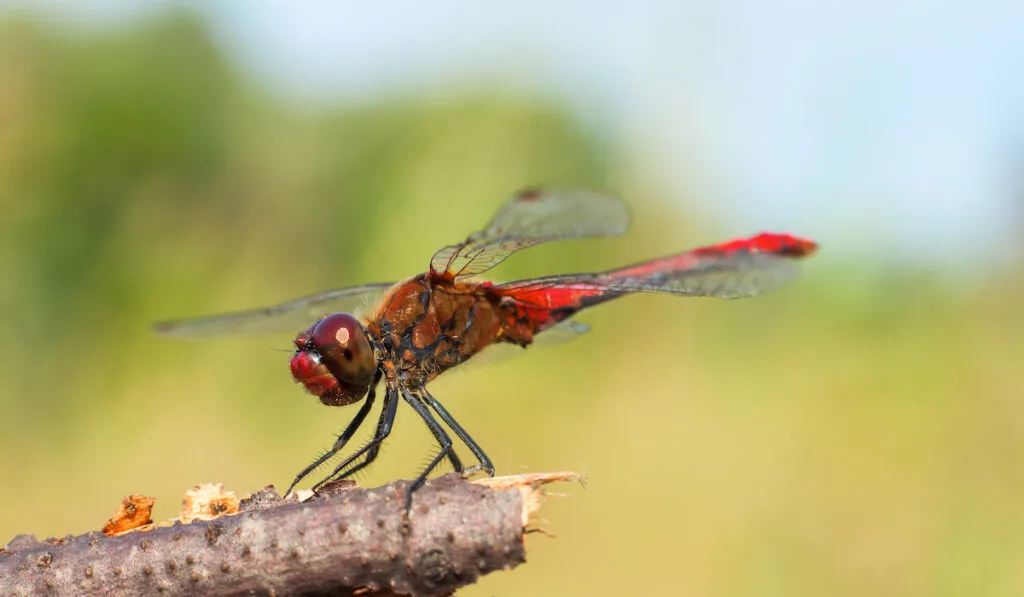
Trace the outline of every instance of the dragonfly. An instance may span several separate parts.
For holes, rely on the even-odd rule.
[[[383,380],[382,408],[371,439],[342,460],[313,487],[314,491],[333,481],[347,478],[373,463],[392,428],[400,402],[412,408],[430,430],[440,449],[409,487],[405,505],[408,513],[414,492],[445,459],[464,477],[481,472],[493,477],[495,466],[482,448],[427,388],[427,384],[442,373],[467,361],[493,345],[510,344],[525,348],[549,335],[565,338],[585,332],[589,328],[570,319],[580,311],[627,295],[649,293],[732,299],[758,295],[792,280],[798,275],[798,261],[815,253],[817,243],[788,234],[768,233],[699,248],[598,273],[562,274],[495,284],[478,278],[520,250],[552,241],[623,235],[630,226],[629,210],[619,197],[583,189],[525,188],[512,196],[483,228],[433,254],[427,271],[397,282],[367,284],[317,293],[270,307],[156,324],[157,332],[172,336],[204,336],[243,332],[267,332],[299,329],[290,361],[291,376],[327,406],[362,404],[330,449],[297,474],[286,495],[308,476],[342,452],[369,415]],[[470,450],[476,462],[467,467],[455,451],[450,431]]]

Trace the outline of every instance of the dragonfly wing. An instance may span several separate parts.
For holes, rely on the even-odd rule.
[[[619,198],[580,189],[527,189],[518,193],[503,205],[484,229],[470,235],[464,242],[442,248],[431,258],[431,272],[449,279],[463,278],[484,272],[499,264],[516,251],[554,240],[621,235],[629,228],[629,212]]]
[[[565,320],[547,329],[544,333],[539,335],[534,339],[533,346],[547,346],[560,344],[572,341],[576,339],[580,336],[590,331],[591,327],[584,323],[571,320]]]
[[[799,273],[796,261],[814,253],[818,247],[814,242],[785,234],[764,233],[753,237],[702,248],[601,273],[589,274],[560,275],[508,283],[496,287],[500,293],[529,309],[552,310],[579,309],[629,293],[644,292],[665,293],[686,296],[706,296],[731,299],[758,295],[793,280]]]
[[[179,337],[202,337],[233,334],[295,333],[307,328],[311,323],[328,314],[339,312],[351,313],[357,317],[376,302],[376,300],[395,283],[375,283],[325,291],[291,300],[274,306],[196,318],[161,322],[154,325],[155,331],[163,335]]]
[[[554,346],[573,341],[591,330],[590,325],[571,320],[563,320],[548,327],[542,333],[538,333],[530,345],[531,350],[538,347]],[[488,366],[504,362],[517,357],[525,353],[522,347],[508,343],[495,343],[490,345],[459,367],[460,370],[469,371],[480,366]]]

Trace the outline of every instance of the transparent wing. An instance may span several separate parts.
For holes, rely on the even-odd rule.
[[[707,296],[731,299],[754,296],[777,287],[795,278],[799,272],[796,261],[815,252],[818,246],[811,241],[785,234],[764,233],[754,237],[702,248],[601,273],[589,274],[558,275],[509,283],[497,287],[502,294],[541,313],[548,310],[573,310],[596,304],[627,293],[652,292],[689,296]]]
[[[573,341],[591,330],[590,325],[571,320],[565,320],[552,325],[536,335],[530,346],[531,352],[534,348],[553,346]],[[526,353],[522,347],[512,344],[499,342],[488,346],[461,365],[455,370],[470,371],[480,366],[488,366],[504,362]]]
[[[358,317],[374,304],[379,297],[395,283],[377,283],[330,290],[306,296],[268,307],[202,317],[161,322],[154,325],[155,331],[163,335],[179,337],[204,337],[217,335],[270,333],[287,332],[296,333],[305,329],[322,316],[337,312],[350,313]]]
[[[520,192],[507,201],[483,230],[471,234],[465,242],[441,248],[431,259],[431,273],[451,279],[467,277],[487,271],[500,263],[516,251],[554,240],[621,235],[629,228],[629,213],[620,198],[579,189],[528,189]]]

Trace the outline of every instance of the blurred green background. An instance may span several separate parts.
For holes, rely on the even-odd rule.
[[[560,103],[499,88],[420,94],[411,91],[366,101],[299,105],[276,98],[244,76],[194,15],[173,11],[98,31],[72,32],[20,14],[0,19],[0,473],[0,541],[26,531],[44,538],[98,529],[128,492],[156,496],[158,519],[174,516],[184,489],[213,480],[242,495],[272,482],[282,489],[348,421],[353,409],[327,409],[290,382],[287,365],[290,336],[171,342],[150,333],[151,321],[259,306],[330,287],[397,279],[424,270],[433,251],[482,225],[509,192],[531,183],[571,184],[620,191],[634,210],[633,233],[625,238],[557,244],[519,254],[494,273],[500,279],[611,267],[753,232],[708,218],[697,200],[658,187],[623,147],[585,125]],[[801,282],[755,300],[731,302],[647,296],[619,300],[582,316],[595,330],[573,343],[528,350],[519,358],[444,375],[432,389],[487,450],[502,474],[569,469],[588,475],[587,487],[557,486],[541,515],[557,538],[529,537],[527,566],[489,576],[459,595],[677,594],[704,595],[1024,595],[1024,427],[1020,370],[1024,276],[1018,264],[989,270],[967,282],[956,272],[860,259],[830,249],[827,237],[822,252],[807,264]],[[381,459],[360,481],[370,486],[415,474],[433,447],[426,429],[404,408]]]

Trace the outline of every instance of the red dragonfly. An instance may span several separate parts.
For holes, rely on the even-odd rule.
[[[570,336],[587,330],[569,319],[581,310],[631,293],[646,292],[726,298],[751,297],[793,279],[797,272],[795,261],[816,252],[816,243],[786,234],[765,233],[598,273],[556,275],[499,284],[474,279],[519,250],[550,241],[624,234],[629,225],[629,213],[620,199],[583,190],[526,189],[510,198],[483,229],[473,233],[462,242],[444,247],[433,255],[428,271],[399,282],[371,284],[326,291],[263,309],[157,324],[160,333],[185,336],[295,329],[297,319],[316,322],[297,335],[290,363],[292,376],[325,405],[340,406],[364,401],[331,449],[297,475],[287,493],[309,474],[340,452],[365,420],[375,400],[377,385],[384,380],[383,407],[372,439],[342,461],[313,488],[349,476],[373,462],[392,428],[399,402],[404,401],[424,420],[441,449],[410,487],[405,508],[410,507],[413,493],[446,457],[457,472],[494,474],[494,466],[484,451],[426,387],[429,381],[495,343],[508,343],[526,348],[541,334]],[[464,466],[444,425],[468,447],[477,461],[472,467]],[[367,317],[357,318],[359,307],[374,304]]]

